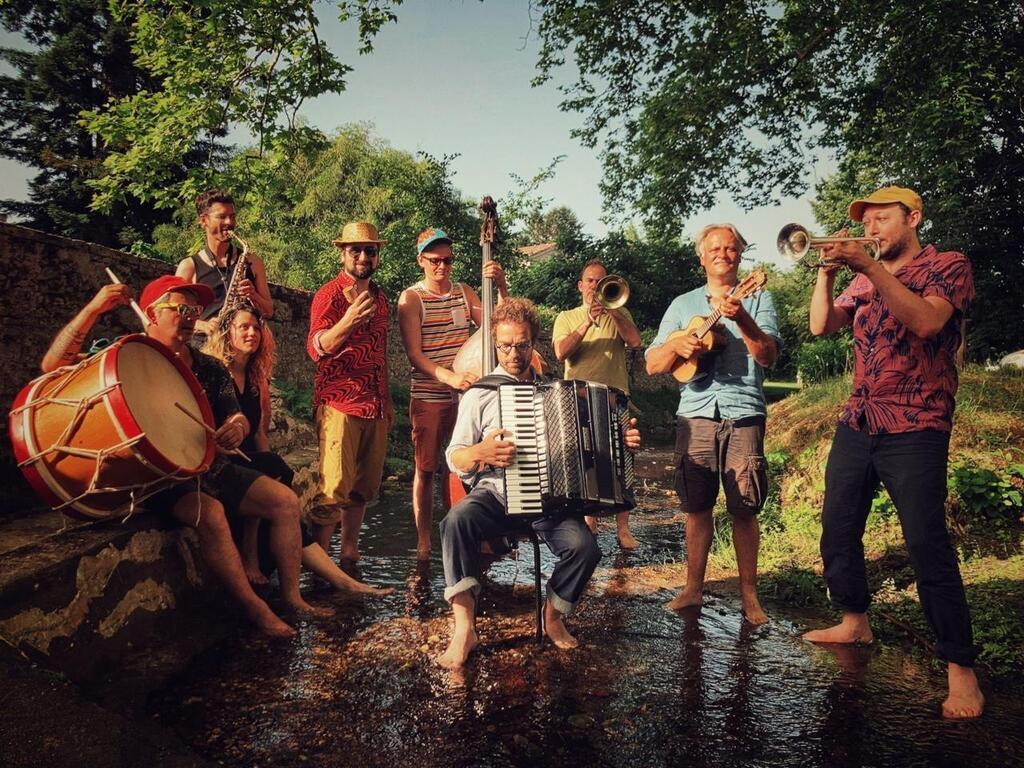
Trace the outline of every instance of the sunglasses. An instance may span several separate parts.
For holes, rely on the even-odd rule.
[[[379,250],[377,246],[367,246],[351,245],[346,247],[346,251],[351,255],[356,256],[362,253],[371,258],[375,257],[379,254]]]
[[[455,260],[453,256],[445,257],[435,257],[423,256],[422,258],[433,266],[435,267],[443,265],[446,266],[451,266]]]
[[[152,305],[152,309],[171,309],[177,312],[184,319],[198,318],[203,311],[203,307],[199,306],[190,305],[182,303],[161,302]]]
[[[495,343],[495,348],[503,354],[508,355],[514,350],[518,353],[526,353],[534,346],[533,342],[520,342],[522,343],[510,344]]]

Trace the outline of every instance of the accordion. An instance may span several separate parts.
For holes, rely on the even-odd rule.
[[[514,516],[546,515],[553,512],[605,515],[631,509],[635,506],[633,454],[626,448],[624,437],[629,421],[628,396],[618,390],[601,384],[578,380],[567,380],[540,383],[522,382],[500,384],[497,389],[501,427],[509,431],[517,450],[513,462],[504,472],[507,513]]]

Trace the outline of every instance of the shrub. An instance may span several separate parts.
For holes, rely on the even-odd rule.
[[[845,373],[849,368],[851,348],[848,336],[844,334],[805,342],[796,352],[798,374],[804,384],[815,383]]]

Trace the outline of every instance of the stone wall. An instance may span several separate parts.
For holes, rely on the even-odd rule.
[[[160,261],[136,257],[110,248],[56,236],[12,224],[0,223],[0,290],[4,296],[0,309],[0,405],[6,412],[19,390],[40,373],[38,364],[54,336],[108,280],[104,268],[109,267],[138,294],[146,282],[171,271],[173,266]],[[279,359],[275,378],[310,388],[314,369],[305,351],[311,296],[310,292],[270,285],[276,309],[271,323],[277,342]],[[38,504],[14,463],[5,419],[0,435],[0,509],[19,508]],[[100,320],[91,338],[109,338],[140,331],[139,322],[130,309],[121,308]],[[390,381],[407,384],[410,370],[393,312],[388,351]],[[636,390],[652,390],[667,385],[664,377],[652,379],[644,374],[642,357],[636,357],[633,366],[633,385]],[[550,329],[543,329],[540,350],[552,367],[552,375],[561,375],[562,365],[555,360],[551,346]]]

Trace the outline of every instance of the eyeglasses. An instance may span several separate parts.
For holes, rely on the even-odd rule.
[[[171,309],[177,312],[183,319],[197,318],[202,314],[203,307],[181,303],[163,302],[152,305],[152,309]]]
[[[346,250],[351,256],[356,256],[362,253],[371,258],[375,257],[379,254],[379,250],[377,246],[372,246],[346,245]]]
[[[495,346],[498,351],[505,355],[509,354],[514,350],[518,353],[525,353],[532,349],[534,345],[533,342],[520,342],[522,343],[510,344],[506,344],[496,343]]]
[[[455,259],[453,256],[445,257],[433,257],[423,256],[422,258],[435,268],[442,265],[447,266],[451,266]]]

